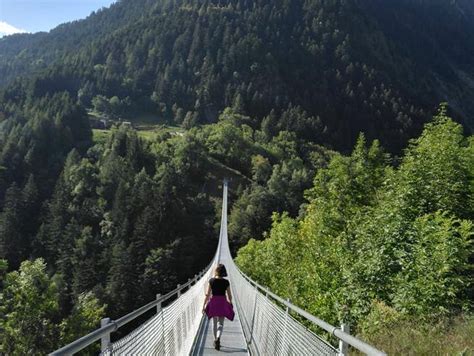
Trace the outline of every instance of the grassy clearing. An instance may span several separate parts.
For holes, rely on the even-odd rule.
[[[110,136],[112,131],[110,130],[94,129],[92,130],[93,134],[93,141],[96,143],[102,143],[106,141],[109,137]],[[155,136],[157,131],[155,130],[137,130],[137,135],[142,138],[146,140],[152,140]]]
[[[111,131],[110,130],[92,129],[92,132],[93,136],[92,136],[94,144],[95,143],[102,143],[106,142],[111,133]]]
[[[155,126],[139,126],[135,127],[138,136],[146,140],[153,140],[157,133],[165,131],[170,133],[174,135],[184,135],[185,130],[179,127],[168,126],[160,125]],[[93,129],[93,141],[97,143],[102,143],[106,141],[110,135],[112,131],[103,129]]]
[[[139,137],[145,140],[153,140],[154,137],[156,137],[156,131],[154,130],[137,130],[137,133]]]
[[[130,121],[137,125],[150,125],[154,126],[162,124],[166,122],[166,119],[155,114],[147,113],[138,113],[131,115],[124,115],[123,118],[124,121]]]
[[[181,127],[169,125],[165,119],[161,118],[154,114],[136,114],[128,116],[123,116],[121,121],[127,121],[132,122],[134,128],[142,139],[150,140],[154,138],[156,132],[168,132],[172,134],[179,135],[184,134],[185,130]],[[94,142],[102,142],[106,140],[110,134],[110,129],[93,129],[93,136]],[[92,110],[88,112],[90,118],[95,120],[104,119],[108,120],[116,125],[121,124],[116,120],[114,120],[104,114]]]
[[[390,325],[380,325],[377,331],[370,335],[358,335],[365,341],[384,351],[389,355],[427,355],[437,355],[442,356],[447,355],[474,356],[474,315],[470,315],[448,320],[440,320],[430,323],[411,320],[399,321]],[[354,351],[353,355],[360,355]]]

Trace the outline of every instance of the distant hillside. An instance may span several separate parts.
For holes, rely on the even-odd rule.
[[[273,130],[293,130],[316,142],[329,144],[338,149],[349,149],[361,130],[370,138],[378,137],[391,151],[401,149],[408,138],[416,134],[439,102],[448,100],[457,115],[468,127],[474,127],[474,40],[474,6],[468,1],[437,0],[433,1],[411,0],[393,1],[371,0],[256,0],[123,0],[82,20],[63,25],[47,33],[14,35],[0,40],[0,84],[8,88],[5,98],[15,98],[20,87],[29,96],[40,96],[65,89],[87,106],[92,106],[94,97],[108,100],[115,96],[114,109],[117,113],[142,111],[158,113],[186,126],[215,121],[219,112],[229,105],[254,118],[253,127],[266,125]],[[300,125],[297,119],[264,119],[273,109],[277,118],[290,107],[299,106],[312,123]],[[14,79],[20,75],[28,79],[22,83]]]
[[[123,0],[80,21],[63,25],[48,33],[16,35],[0,39],[0,331],[0,355],[47,354],[97,328],[105,315],[115,320],[185,282],[208,263],[216,247],[222,178],[230,178],[229,235],[233,252],[245,245],[238,257],[243,268],[276,293],[328,321],[350,323],[353,335],[363,334],[376,345],[390,344],[389,354],[467,353],[472,337],[472,237],[474,233],[474,139],[448,117],[448,106],[438,102],[448,100],[457,120],[474,128],[474,28],[474,6],[466,0]],[[91,132],[91,116],[116,122],[136,120],[104,132]],[[154,125],[156,120],[161,125],[144,137],[130,126]],[[430,123],[424,124],[437,106],[439,110]]]

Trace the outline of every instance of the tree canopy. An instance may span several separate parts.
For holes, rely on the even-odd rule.
[[[310,312],[334,323],[344,320],[362,328],[373,329],[377,323],[386,321],[373,316],[380,310],[379,318],[383,318],[389,308],[396,314],[427,320],[442,316],[453,315],[471,310],[473,285],[472,272],[474,227],[473,222],[472,185],[474,172],[472,137],[465,137],[461,126],[446,116],[446,107],[442,106],[438,114],[425,127],[421,136],[411,141],[398,166],[391,165],[389,156],[384,153],[377,141],[369,145],[362,135],[350,156],[334,155],[327,168],[319,169],[314,180],[313,187],[306,192],[307,203],[301,216],[295,220],[286,214],[274,214],[271,230],[263,241],[251,240],[248,245],[239,250],[237,261],[244,271],[283,297],[287,297]]]

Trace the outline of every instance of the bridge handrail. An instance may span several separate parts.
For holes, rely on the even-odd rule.
[[[249,348],[254,344],[258,353],[261,342],[251,342],[257,340],[268,340],[268,336],[278,339],[279,331],[272,323],[275,316],[285,317],[283,337],[272,346],[274,351],[278,350],[284,356],[291,346],[290,339],[303,343],[304,349],[331,355],[347,355],[347,344],[369,355],[382,356],[386,354],[338,328],[314,316],[275,294],[267,288],[254,281],[238,268],[231,257],[228,244],[227,227],[227,182],[224,183],[222,219],[219,243],[215,256],[209,265],[200,273],[186,283],[163,296],[158,295],[155,300],[114,321],[103,319],[102,327],[49,355],[70,355],[101,339],[102,343],[102,356],[108,356],[117,351],[130,355],[130,350],[136,350],[139,342],[138,350],[143,351],[145,345],[157,352],[158,345],[162,345],[161,352],[179,354],[187,352],[193,347],[186,342],[182,348],[183,339],[196,333],[199,327],[201,308],[204,298],[204,289],[211,272],[210,267],[221,260],[228,265],[231,279],[242,289],[233,290],[237,302],[237,311],[241,301],[244,307],[239,308],[251,317],[251,324],[242,325]],[[156,307],[158,313],[127,336],[110,344],[110,334],[119,328]],[[340,339],[339,349],[335,348],[315,334],[290,315],[289,310]],[[162,303],[167,301],[177,293],[178,299],[171,302],[169,306],[162,308]],[[147,338],[151,335],[156,338],[158,329],[162,336],[157,337],[154,344],[150,344]],[[172,321],[177,328],[167,329],[165,318]],[[286,314],[283,313],[278,304],[286,307]],[[143,334],[143,328],[150,328],[150,333]],[[267,319],[267,323],[260,322],[263,314]],[[248,297],[254,297],[254,302],[249,302]],[[170,334],[171,339],[164,338],[166,330],[166,335]],[[264,327],[258,327],[257,319]],[[257,296],[264,295],[270,298],[262,298]],[[268,347],[265,343],[264,348],[266,353]],[[175,312],[181,310],[179,314]],[[222,257],[222,248],[224,252]]]
[[[124,316],[116,320],[111,320],[109,324],[100,328],[53,352],[49,354],[50,356],[71,355],[81,350],[121,327],[152,309],[171,298],[173,296],[181,293],[187,288],[197,281],[208,272],[214,262],[214,259],[205,269],[182,285],[179,285],[178,287],[164,295],[135,310]]]
[[[303,317],[343,341],[362,352],[371,356],[386,356],[386,353],[377,349],[370,345],[343,331],[338,327],[336,327],[316,317],[302,309],[275,294],[265,287],[254,281],[243,272],[235,265],[237,271],[252,285],[297,314]]]

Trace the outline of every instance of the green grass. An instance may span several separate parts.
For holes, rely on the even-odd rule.
[[[169,132],[173,134],[184,134],[185,130],[181,128],[177,127],[169,126],[157,125],[159,126],[151,126],[146,128],[144,127],[135,127],[138,136],[146,140],[153,140],[157,132],[161,131],[165,131]],[[92,129],[93,135],[93,141],[96,143],[102,143],[106,141],[109,137],[112,131],[111,130],[97,129]]]
[[[122,121],[128,121],[132,122],[134,128],[137,132],[138,136],[146,140],[151,140],[155,137],[155,133],[159,131],[163,133],[163,131],[179,135],[184,134],[185,130],[178,126],[169,125],[165,119],[155,114],[145,114],[141,113],[122,117]],[[105,142],[108,138],[111,132],[110,130],[97,129],[93,129],[93,140],[97,143]],[[90,119],[111,119],[106,115],[92,110],[88,112]],[[119,123],[115,120],[111,120],[116,122],[117,125]]]
[[[399,321],[390,325],[379,325],[379,329],[373,334],[369,335],[359,335],[365,341],[390,355],[405,355],[410,356],[427,355],[425,356],[437,355],[441,356],[448,355],[474,356],[474,315],[469,316],[462,316],[452,319],[446,319],[429,322],[420,322],[413,320],[409,320]],[[360,353],[354,352],[353,354],[357,355]]]
[[[102,143],[106,141],[109,137],[112,131],[110,130],[94,129],[92,130],[93,134],[93,141],[97,143]],[[156,131],[154,130],[137,130],[137,135],[142,138],[146,140],[151,140],[155,137]]]
[[[143,139],[146,140],[152,140],[156,135],[156,131],[154,130],[139,130],[141,131],[137,131],[138,136]]]
[[[92,136],[94,144],[95,143],[102,143],[106,142],[111,133],[111,131],[110,130],[92,129],[93,136]]]
[[[124,117],[125,122],[126,121],[130,121],[137,125],[152,125],[156,126],[157,125],[162,124],[167,121],[163,118],[155,114],[151,114],[143,113],[141,114],[136,114]]]

